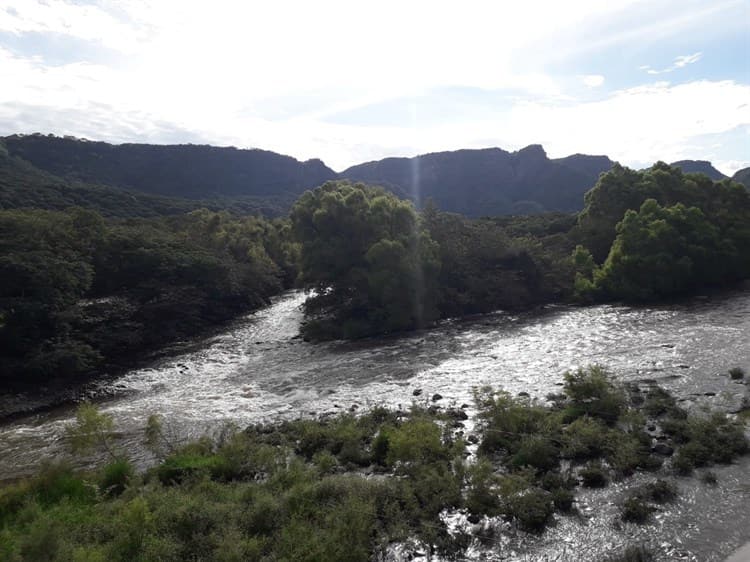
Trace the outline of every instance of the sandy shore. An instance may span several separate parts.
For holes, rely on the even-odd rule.
[[[737,550],[731,555],[727,558],[726,562],[750,562],[750,541]]]

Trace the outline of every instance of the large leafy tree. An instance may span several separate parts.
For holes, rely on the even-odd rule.
[[[313,338],[336,337],[352,338],[416,328],[428,324],[437,318],[435,279],[440,266],[437,246],[423,227],[412,205],[381,189],[347,182],[329,182],[314,190],[306,192],[293,207],[291,217],[294,234],[300,245],[300,279],[305,288],[314,292],[305,305],[309,319],[304,328],[305,335]]]
[[[686,292],[697,287],[720,282],[726,277],[726,264],[731,261],[736,251],[732,244],[722,241],[719,229],[709,221],[700,209],[679,204],[665,208],[652,199],[647,199],[638,211],[627,211],[622,221],[617,227],[617,236],[602,268],[594,273],[596,285],[609,296],[638,301],[652,300]]]
[[[585,206],[578,219],[577,232],[580,242],[586,246],[598,263],[602,263],[606,258],[617,235],[616,227],[628,210],[638,211],[646,199],[654,199],[660,206],[669,207],[680,203],[688,207],[696,207],[702,211],[708,220],[720,228],[722,238],[750,243],[750,193],[741,185],[730,180],[715,182],[703,174],[685,173],[662,162],[657,162],[651,169],[636,171],[617,165],[601,176],[594,188],[585,195]]]

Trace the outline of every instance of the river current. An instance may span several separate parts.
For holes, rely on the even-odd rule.
[[[446,322],[433,329],[404,336],[343,343],[309,344],[298,337],[304,295],[295,291],[278,297],[270,306],[236,322],[223,333],[179,348],[172,356],[98,384],[92,389],[101,409],[114,417],[120,445],[141,465],[150,461],[142,446],[143,430],[148,414],[162,414],[169,431],[181,438],[195,437],[215,430],[224,422],[245,425],[258,421],[363,409],[380,404],[403,408],[416,401],[429,404],[436,393],[442,396],[438,404],[472,405],[472,388],[488,385],[514,393],[525,392],[541,399],[550,392],[559,392],[564,371],[596,363],[607,366],[621,380],[657,382],[677,395],[688,407],[736,410],[747,395],[747,385],[729,380],[726,370],[737,365],[750,372],[750,287],[740,290],[657,307],[597,306],[580,308],[557,306],[522,314],[495,313]],[[540,538],[511,533],[479,553],[487,560],[595,560],[626,543],[650,541],[666,560],[723,560],[734,548],[750,540],[750,458],[737,463],[715,469],[720,485],[711,488],[695,478],[677,479],[680,497],[645,526],[616,525],[617,503],[623,495],[623,485],[578,493],[581,516],[557,517],[557,523]],[[70,405],[0,425],[0,480],[32,473],[42,459],[64,455],[64,430],[75,414]]]

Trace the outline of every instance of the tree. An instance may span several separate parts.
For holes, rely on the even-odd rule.
[[[665,208],[652,199],[647,199],[638,212],[629,210],[617,227],[617,237],[602,268],[594,274],[596,285],[610,297],[634,301],[647,301],[682,293],[703,285],[721,282],[725,276],[724,266],[725,258],[733,249],[722,244],[718,228],[710,223],[700,209],[679,204]]]
[[[293,207],[291,217],[294,234],[300,245],[300,280],[304,287],[313,293],[306,303],[307,322],[303,328],[305,335],[315,338],[339,337],[352,338],[417,328],[427,325],[437,318],[435,278],[440,267],[436,245],[422,226],[412,204],[380,189],[347,182],[329,182],[315,190],[306,192]]]

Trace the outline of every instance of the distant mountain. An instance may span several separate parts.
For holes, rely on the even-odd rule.
[[[607,156],[575,155],[559,159],[549,159],[541,145],[531,145],[516,152],[508,152],[498,148],[433,153],[409,158],[388,158],[351,167],[340,174],[342,178],[383,185],[420,203],[432,199],[439,208],[472,216],[511,214],[526,214],[550,211],[572,212],[582,209],[584,193],[593,187],[599,175],[612,167],[613,163]]]
[[[744,185],[750,190],[750,167],[742,169],[738,170],[732,177],[733,181],[740,183]]]
[[[670,165],[680,168],[685,173],[702,173],[706,175],[714,181],[719,181],[728,177],[713,167],[710,161],[694,160],[683,160],[681,161],[674,162]]]
[[[304,162],[272,152],[254,149],[250,150],[197,145],[110,144],[66,137],[35,135],[11,135],[2,139],[9,155],[21,158],[42,170],[68,180],[76,180],[92,184],[103,184],[157,195],[195,199],[247,196],[290,198],[338,176],[318,159]]]
[[[237,198],[188,199],[167,197],[102,185],[95,185],[62,178],[39,169],[23,159],[9,155],[2,141],[0,141],[0,209],[33,208],[61,210],[74,206],[78,206],[95,210],[105,216],[122,218],[141,217],[150,217],[181,214],[203,207],[214,210],[226,209],[241,214],[261,213],[267,216],[278,216],[286,213],[296,197],[274,198],[241,197]]]

